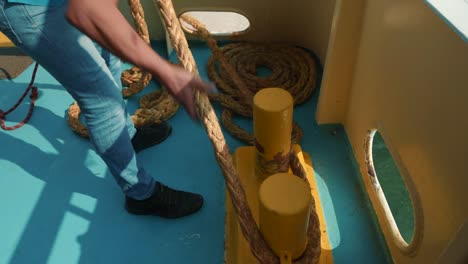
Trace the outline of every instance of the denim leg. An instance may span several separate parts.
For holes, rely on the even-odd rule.
[[[111,73],[116,84],[119,88],[121,90],[122,90],[121,75],[122,71],[121,66],[121,61],[119,58],[100,46],[99,44],[95,43],[95,45],[97,49],[100,53]],[[130,137],[131,139],[136,134],[136,130],[129,114],[127,110],[126,125],[127,129]]]
[[[38,62],[61,83],[78,103],[80,107],[90,133],[90,138],[98,154],[104,161],[112,174],[126,195],[136,199],[145,199],[152,194],[154,187],[154,179],[140,165],[131,144],[129,132],[127,128],[128,115],[124,101],[121,94],[121,88],[95,45],[90,39],[68,23],[65,18],[66,6],[48,7],[5,3],[5,0],[0,0],[0,29],[20,48]]]

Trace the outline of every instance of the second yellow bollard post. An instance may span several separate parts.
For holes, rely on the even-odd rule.
[[[260,207],[259,218],[259,224],[260,230],[267,242],[275,253],[282,259],[295,259],[301,256],[305,250],[307,245],[307,231],[308,227],[311,202],[311,195],[309,187],[306,182],[298,177],[288,173],[279,173],[269,177],[261,184],[259,192]]]

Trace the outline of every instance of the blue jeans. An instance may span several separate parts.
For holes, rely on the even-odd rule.
[[[57,6],[39,6],[9,3],[5,0],[0,0],[0,30],[21,49],[36,61],[60,82],[73,98],[77,101],[89,131],[91,141],[100,157],[104,160],[115,179],[126,195],[135,199],[144,199],[149,197],[154,189],[154,179],[142,168],[137,159],[131,141],[136,132],[121,94],[120,76],[121,72],[119,59],[98,45],[66,21],[65,16],[67,5]]]

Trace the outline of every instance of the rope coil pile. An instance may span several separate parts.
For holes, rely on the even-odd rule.
[[[140,100],[140,106],[131,117],[136,127],[140,127],[152,123],[158,123],[169,119],[177,112],[179,105],[171,95],[165,89],[149,93],[143,96]],[[124,87],[122,94],[125,99],[139,93],[148,85],[152,78],[151,74],[135,66],[122,72],[121,81]],[[139,0],[128,0],[133,21],[137,32],[144,41],[149,44],[150,40],[147,25],[145,21],[144,10]],[[87,128],[80,122],[79,117],[81,110],[75,101],[69,108],[67,121],[72,130],[79,135],[86,138],[89,136]]]
[[[246,43],[247,42],[234,43],[218,47],[217,43],[203,24],[187,14],[183,14],[180,18],[195,29],[194,34],[206,41],[212,52],[212,56],[208,60],[207,68],[209,77],[223,93],[210,94],[210,99],[221,104],[224,108],[221,118],[224,127],[235,137],[250,145],[254,145],[254,137],[232,121],[232,116],[237,114],[251,119],[253,106],[252,100],[255,93],[263,88],[279,87],[288,91],[293,97],[295,105],[303,103],[312,95],[317,83],[317,67],[313,58],[306,50],[292,45],[278,44]],[[303,136],[302,131],[298,124],[294,121],[291,141],[298,144]],[[257,69],[263,67],[271,71],[270,75],[263,77],[257,75]]]

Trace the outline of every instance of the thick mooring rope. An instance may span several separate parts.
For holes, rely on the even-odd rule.
[[[246,200],[246,194],[241,184],[231,156],[230,152],[220,128],[218,120],[208,98],[207,94],[196,90],[195,95],[198,116],[204,125],[208,136],[213,145],[216,158],[225,178],[226,186],[232,199],[233,205],[243,234],[250,246],[251,251],[256,258],[262,263],[279,263],[279,259],[272,251],[266,243],[255,222]],[[155,0],[165,24],[172,45],[177,54],[179,61],[185,69],[198,76],[198,70],[194,59],[188,46],[184,33],[181,28],[180,23],[175,13],[171,0]],[[320,243],[320,231],[318,219],[315,208],[315,202],[312,202],[308,232],[309,240],[308,246],[303,256],[297,263],[317,263],[319,258],[321,248]],[[301,173],[299,176],[305,179],[305,170],[292,167],[295,173]],[[243,95],[248,101],[249,91],[243,90]],[[293,165],[301,164],[292,156],[292,161],[296,161]]]
[[[238,177],[230,152],[220,128],[218,120],[206,94],[196,90],[195,97],[197,108],[197,113],[205,127],[209,138],[213,145],[218,163],[222,169],[226,184],[243,234],[247,241],[254,256],[262,263],[279,263],[279,259],[265,242],[254,220],[246,200],[246,196]],[[198,76],[198,70],[181,27],[170,0],[155,0],[158,6],[170,37],[173,46],[183,67]],[[141,108],[137,110],[132,119],[136,126],[169,118],[177,111],[178,104],[174,100],[166,91],[157,91],[143,96],[140,102]],[[295,263],[317,263],[320,255],[320,228],[314,200],[312,199],[308,232],[309,244],[303,256]],[[240,103],[227,97],[218,96],[213,99],[219,102],[229,110],[238,109],[234,112],[248,117],[252,115],[251,101],[255,90],[248,89],[244,86],[235,86],[242,91],[240,95],[236,92],[238,98],[243,98],[245,103]],[[130,87],[123,91],[123,96],[128,97],[142,90],[152,77],[137,68],[132,68],[122,74],[122,82]],[[138,0],[128,0],[139,35],[148,42],[149,38],[142,7]],[[70,106],[68,122],[74,131],[83,136],[87,137],[87,129],[78,120],[80,111],[78,105],[75,103]],[[292,172],[307,181],[306,173],[295,153],[291,152],[290,159]],[[300,131],[294,138],[296,142],[301,136]],[[231,78],[239,78],[235,82],[243,81],[236,74]],[[265,64],[271,69],[275,69],[274,65]],[[225,91],[230,88],[218,86]],[[315,72],[309,75],[315,77]],[[230,106],[237,103],[237,107]],[[297,126],[293,131],[298,131]]]
[[[251,43],[234,43],[219,47],[204,25],[189,15],[183,14],[181,18],[195,29],[194,33],[206,41],[213,54],[209,59],[207,67],[209,77],[223,93],[214,94],[210,95],[210,99],[219,102],[224,108],[221,118],[223,124],[228,131],[234,136],[248,144],[254,145],[254,136],[235,124],[232,119],[233,113],[251,118],[253,106],[252,101],[254,94],[262,88],[277,87],[287,90],[293,96],[295,105],[305,102],[312,94],[316,86],[317,74],[317,69],[315,61],[308,52],[301,48],[290,45]],[[291,139],[293,143],[299,143],[302,138],[302,130],[294,121]],[[260,67],[271,69],[271,75],[264,77],[258,77],[256,71]]]
[[[145,95],[140,99],[140,107],[131,117],[134,124],[138,127],[146,124],[159,122],[171,118],[177,112],[179,105],[166,90],[152,92]],[[123,97],[127,98],[141,92],[150,82],[152,77],[150,73],[143,71],[137,67],[134,67],[122,72],[121,79],[123,85],[128,87],[122,90]],[[150,41],[147,25],[145,19],[143,8],[139,0],[128,0],[136,31],[148,45]],[[69,108],[68,115],[68,124],[74,132],[83,137],[88,137],[88,129],[79,121],[80,109],[78,105],[75,101]]]
[[[122,91],[124,97],[129,97],[138,93],[144,89],[150,81],[152,77],[148,72],[143,71],[137,67],[132,67],[131,69],[127,70],[122,73],[121,80],[124,85],[128,87]],[[130,12],[134,22],[135,30],[146,43],[150,44],[150,39],[147,25],[145,20],[144,11],[142,6],[140,0],[128,0],[128,4],[130,8]]]

